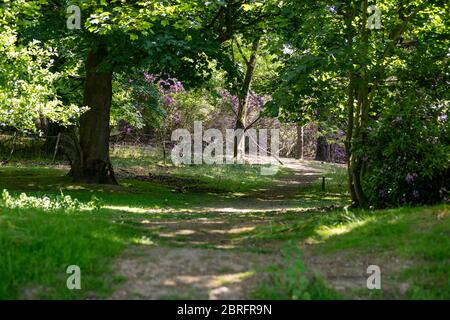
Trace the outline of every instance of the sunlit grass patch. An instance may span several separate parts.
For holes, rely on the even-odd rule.
[[[297,214],[292,213],[277,216],[270,224],[261,226],[240,236],[242,240],[249,239],[262,241],[275,240],[294,240],[299,244],[308,246],[318,256],[324,257],[342,252],[353,255],[355,259],[369,255],[378,261],[398,261],[399,265],[395,274],[390,274],[392,281],[400,281],[409,285],[405,296],[414,299],[450,299],[450,216],[448,206],[444,205],[430,207],[403,208],[375,211],[356,210],[348,211],[343,209],[328,212]],[[285,277],[278,269],[274,269],[278,277]],[[289,283],[284,283],[284,290],[288,290]],[[384,297],[382,293],[373,298]]]
[[[240,282],[251,277],[255,275],[256,271],[247,271],[245,272],[244,272],[228,274],[221,275],[216,277],[211,281],[211,285],[216,287],[218,286],[222,286],[235,283]]]
[[[103,205],[101,200],[94,196],[91,197],[91,201],[87,203],[81,203],[78,199],[74,199],[69,195],[64,195],[62,191],[60,195],[54,197],[42,196],[44,197],[29,196],[25,193],[22,193],[18,196],[11,195],[5,188],[1,193],[0,202],[0,208],[17,209],[39,209],[45,211],[55,211],[62,210],[68,212],[94,210],[99,210]]]
[[[22,298],[33,299],[40,298],[77,299],[91,297],[101,297],[107,295],[116,279],[111,276],[112,272],[109,262],[124,248],[131,243],[132,230],[125,226],[115,224],[110,222],[108,216],[81,212],[75,215],[61,211],[51,214],[35,209],[9,209],[1,208],[0,213],[0,299],[9,299]],[[81,276],[82,290],[69,290],[66,286],[67,275],[66,270],[69,265],[78,265],[81,270]]]
[[[316,233],[322,241],[323,240],[327,240],[331,237],[344,234],[349,232],[353,230],[355,228],[360,227],[369,222],[369,219],[361,221],[348,223],[346,224],[335,226],[322,226],[317,229],[316,228]]]
[[[393,256],[398,257],[400,263],[405,260],[412,261],[412,266],[398,266],[405,267],[398,276],[401,280],[409,283],[411,287],[406,294],[410,298],[416,299],[441,298],[450,299],[450,218],[448,206],[443,205],[428,207],[409,207],[370,212],[359,211],[359,221],[344,222],[328,229],[328,233],[318,233],[322,241],[317,247],[317,254],[335,253],[345,250],[361,254],[368,253],[375,255],[381,260],[385,259],[390,260]],[[340,234],[336,230],[347,230]],[[358,211],[354,214],[358,217]]]
[[[280,177],[289,175],[293,172],[285,167],[280,166],[278,171],[273,175],[262,175],[262,168],[268,165],[236,164],[210,165],[203,164],[201,165],[172,165],[169,153],[165,162],[162,156],[162,150],[153,147],[117,146],[111,150],[111,158],[116,168],[131,169],[138,173],[146,175],[150,173],[157,176],[160,175],[176,177],[180,178],[180,184],[187,183],[181,179],[191,179],[188,184],[195,184],[199,189],[204,188],[209,188],[217,191],[233,193],[234,196],[239,196],[251,191],[255,191],[271,183],[276,179]]]
[[[110,152],[111,161],[115,167],[124,168],[138,168],[142,169],[147,170],[152,167],[159,163],[163,162],[162,150],[159,148],[151,146],[145,146],[141,145],[137,146],[129,145],[111,145]],[[171,159],[167,159],[168,161]]]
[[[194,177],[204,184],[209,185],[227,192],[231,192],[235,195],[241,195],[251,191],[256,191],[272,183],[276,179],[283,176],[287,176],[293,172],[289,169],[284,167],[280,167],[278,172],[272,176],[262,175],[261,172],[262,165],[238,164],[226,164],[222,165],[204,165],[198,166],[194,165],[186,166],[176,166],[168,170],[170,173],[176,176],[185,177]]]

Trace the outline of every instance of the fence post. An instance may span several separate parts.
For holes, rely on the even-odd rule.
[[[55,162],[56,157],[59,145],[61,133],[58,133],[56,144],[53,157],[53,162]]]
[[[13,139],[12,148],[10,153],[9,160],[11,160],[13,153],[15,149],[16,140],[17,134],[17,130],[14,134]]]

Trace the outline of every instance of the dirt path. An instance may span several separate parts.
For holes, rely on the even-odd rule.
[[[167,218],[139,219],[135,222],[152,234],[152,238],[143,237],[142,245],[129,248],[115,263],[116,275],[124,276],[128,279],[116,289],[110,299],[240,299],[249,298],[252,290],[266,277],[264,270],[269,265],[277,262],[280,258],[279,249],[282,242],[277,240],[254,241],[241,236],[260,225],[270,225],[273,217],[283,211],[299,209],[295,206],[296,201],[293,197],[301,186],[312,182],[321,172],[302,162],[290,159],[283,159],[284,165],[293,170],[294,174],[276,180],[270,188],[260,190],[241,198],[222,201],[199,208],[195,208],[195,214],[188,214],[182,219]]]

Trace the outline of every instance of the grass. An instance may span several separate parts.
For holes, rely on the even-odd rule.
[[[55,212],[46,212],[36,209],[9,209],[0,207],[0,299],[32,298],[59,299],[73,299],[108,296],[114,283],[119,280],[112,277],[111,262],[130,244],[143,244],[152,234],[144,232],[139,226],[133,224],[133,216],[180,220],[196,218],[195,214],[179,213],[163,213],[164,210],[189,211],[196,207],[219,201],[222,195],[196,192],[180,193],[171,187],[156,183],[131,180],[122,180],[120,186],[85,185],[72,183],[65,170],[46,166],[32,167],[18,163],[13,166],[0,166],[0,189],[7,189],[13,196],[23,192],[35,196],[58,196],[61,192],[85,203],[94,195],[102,200],[107,206],[99,211],[69,213],[61,211]],[[67,290],[66,285],[66,267],[74,263],[81,268],[83,291]],[[245,166],[221,171],[228,176],[227,191],[241,184],[236,175],[246,175]],[[185,176],[197,175],[193,169],[183,173],[178,167],[179,172]],[[249,176],[255,174],[255,168],[248,168]]]
[[[35,196],[57,196],[62,192],[84,203],[89,202],[94,194],[106,204],[99,211],[67,212],[46,212],[36,209],[8,209],[0,207],[0,299],[32,298],[63,299],[96,298],[107,297],[115,284],[123,279],[112,276],[112,263],[126,247],[134,244],[148,245],[193,247],[188,236],[177,235],[173,238],[160,238],[156,229],[142,228],[141,219],[162,220],[176,223],[198,218],[228,220],[230,227],[248,220],[258,222],[251,230],[227,236],[239,250],[272,253],[270,244],[285,243],[281,263],[269,267],[270,278],[253,293],[256,298],[269,299],[338,299],[343,297],[332,288],[325,278],[306,268],[307,262],[298,248],[307,244],[314,254],[325,259],[337,254],[354,259],[373,254],[382,261],[389,261],[395,258],[402,267],[394,276],[396,282],[410,284],[404,297],[412,299],[450,299],[450,213],[447,205],[374,211],[347,211],[342,207],[350,202],[346,189],[346,171],[344,167],[311,162],[307,164],[326,171],[326,188],[323,192],[320,179],[310,185],[300,186],[288,201],[295,210],[278,213],[261,212],[221,214],[197,211],[210,205],[237,199],[244,201],[257,194],[258,189],[266,188],[280,177],[291,174],[289,170],[281,170],[275,177],[261,176],[258,166],[240,165],[216,167],[208,166],[166,166],[160,163],[160,158],[151,152],[138,155],[136,149],[132,148],[127,151],[116,149],[112,156],[116,166],[148,175],[149,171],[174,178],[171,182],[121,179],[121,186],[109,186],[74,184],[65,174],[66,168],[41,165],[30,168],[30,163],[12,162],[5,166],[0,166],[0,190],[6,188],[13,196],[23,192]],[[83,290],[66,290],[66,267],[73,264],[81,267]],[[388,292],[382,291],[366,297],[373,298],[388,298],[393,296]],[[356,291],[344,297],[358,298],[362,294]],[[203,247],[217,249],[216,244],[204,244]],[[179,191],[178,186],[190,186],[186,191]]]
[[[450,210],[446,204],[427,207],[408,207],[376,211],[347,211],[341,210],[325,213],[312,213],[295,218],[291,215],[282,216],[270,226],[259,227],[245,235],[246,238],[255,238],[261,240],[277,239],[282,240],[290,240],[302,245],[306,243],[314,245],[313,250],[314,254],[325,257],[335,254],[345,253],[350,259],[356,259],[369,255],[378,261],[385,263],[392,261],[397,261],[393,269],[399,269],[391,274],[395,283],[408,283],[408,289],[404,298],[415,299],[450,299]],[[273,270],[275,278],[273,288],[277,288],[276,283],[286,283],[287,272],[284,266],[278,266]],[[378,292],[376,298],[385,298],[392,297],[393,292]],[[290,255],[292,260],[301,260],[294,255]],[[361,292],[355,292],[355,296],[350,295],[349,298],[359,296]],[[285,292],[290,292],[288,283],[285,287]],[[272,289],[279,293],[280,289]],[[319,288],[323,286],[319,283]]]
[[[376,254],[380,260],[387,260],[397,256],[401,262],[409,261],[413,264],[401,271],[399,275],[399,281],[410,281],[411,287],[408,291],[407,297],[413,299],[450,299],[450,209],[445,204],[431,207],[402,208],[386,210],[368,213],[360,212],[356,214],[357,220],[351,222],[323,227],[319,235],[323,243],[318,246],[318,252],[328,253],[349,250],[356,252]]]
[[[103,214],[81,213],[68,214],[63,212],[49,213],[36,210],[10,210],[2,208],[0,216],[0,250],[2,258],[0,260],[0,299],[33,298],[56,299],[68,299],[94,297],[104,297],[109,291],[110,284],[119,279],[110,278],[111,270],[108,262],[123,250],[125,246],[133,243],[134,233],[127,228],[110,222],[110,217]],[[81,272],[83,290],[68,290],[66,286],[67,275],[66,270],[69,265],[79,265]]]
[[[273,181],[274,178],[278,178],[290,174],[292,171],[281,166],[275,176],[269,176],[261,175],[261,165],[240,164],[214,165],[178,165],[176,166],[169,164],[170,159],[164,160],[161,154],[161,150],[150,147],[146,148],[131,146],[122,146],[118,145],[111,151],[111,158],[114,166],[140,172],[145,175],[149,173],[160,175],[165,175],[177,177],[184,185],[193,186],[198,189],[208,189],[213,192],[230,193],[237,195],[250,192],[255,191],[266,186]]]
[[[127,224],[116,223],[125,213],[121,209],[127,209],[138,211],[139,208],[160,208],[165,207],[186,208],[206,202],[209,195],[194,194],[190,196],[181,196],[173,192],[169,188],[151,183],[131,182],[125,181],[123,186],[74,185],[65,175],[65,171],[51,168],[0,167],[0,189],[7,188],[12,195],[24,192],[30,195],[58,195],[61,189],[66,194],[87,203],[93,194],[99,197],[110,207],[119,209],[101,209],[100,211],[68,213],[62,212],[45,212],[33,209],[12,210],[0,207],[0,299],[13,299],[23,297],[34,290],[38,292],[35,298],[56,298],[61,299],[84,298],[92,296],[103,297],[109,293],[111,285],[116,279],[110,279],[110,263],[126,246],[141,241],[142,232]],[[74,263],[81,267],[83,290],[66,290],[66,267]]]
[[[327,286],[322,278],[318,274],[308,275],[308,271],[303,261],[303,256],[302,252],[296,244],[290,241],[282,249],[283,260],[279,264],[270,266],[268,270],[270,273],[270,280],[259,286],[253,293],[254,299],[285,300],[335,300],[343,298],[337,292]]]

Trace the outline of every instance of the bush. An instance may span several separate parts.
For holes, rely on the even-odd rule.
[[[69,211],[90,210],[94,209],[99,210],[103,205],[102,201],[94,196],[92,196],[91,201],[85,204],[76,199],[72,199],[70,195],[64,195],[61,191],[61,195],[53,198],[47,196],[41,197],[29,196],[23,192],[18,196],[10,195],[8,191],[5,188],[0,199],[0,208],[2,207],[12,209],[38,209],[46,211],[56,211],[60,210]]]
[[[431,204],[441,201],[448,196],[450,177],[450,132],[448,124],[448,109],[447,105],[434,107],[429,105],[418,94],[406,96],[400,103],[394,102],[380,117],[372,126],[368,133],[369,142],[365,149],[367,170],[364,177],[366,193],[370,202],[377,207],[395,206],[407,204]]]

